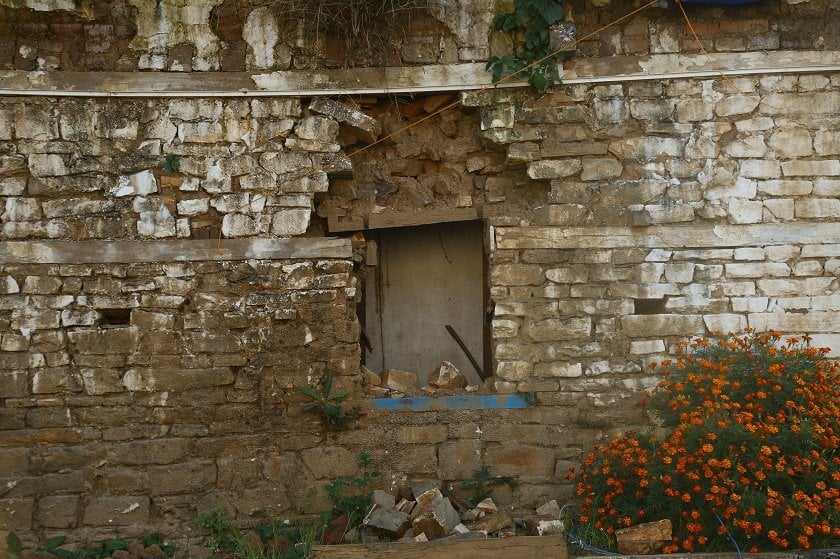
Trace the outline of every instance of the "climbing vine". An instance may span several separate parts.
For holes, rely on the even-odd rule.
[[[563,20],[564,14],[562,0],[514,0],[514,8],[512,12],[495,15],[494,26],[509,35],[513,42],[513,55],[491,57],[485,68],[492,72],[494,83],[506,77],[514,74],[527,77],[527,82],[541,92],[561,81],[556,65],[563,57],[562,53],[554,53],[550,42],[550,27]]]

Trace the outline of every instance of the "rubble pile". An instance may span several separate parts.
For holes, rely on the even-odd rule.
[[[418,375],[413,372],[392,368],[385,368],[380,376],[362,365],[363,374],[368,394],[373,396],[392,397],[427,395],[441,395],[465,392],[478,392],[486,390],[484,385],[469,385],[466,378],[457,367],[448,361],[442,361],[440,365],[427,376],[427,386],[418,387]]]
[[[324,543],[346,543],[360,540],[365,543],[373,543],[385,540],[404,542],[421,542],[450,537],[455,538],[466,538],[511,537],[521,535],[557,535],[563,532],[564,526],[559,505],[553,500],[546,503],[527,516],[515,516],[488,497],[475,504],[454,495],[444,495],[434,481],[423,480],[408,488],[398,489],[396,496],[380,489],[373,492],[371,505],[358,528],[347,530],[341,538],[325,538]]]

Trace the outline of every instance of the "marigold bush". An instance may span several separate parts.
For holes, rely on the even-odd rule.
[[[580,522],[611,533],[623,526],[669,518],[674,526],[673,541],[664,552],[732,550],[734,540],[744,552],[835,547],[840,543],[840,378],[836,364],[826,359],[827,349],[811,347],[809,337],[782,340],[778,333],[754,334],[748,331],[746,335],[712,339],[699,338],[680,343],[675,359],[661,363],[664,379],[645,401],[669,435],[659,438],[651,434],[629,434],[597,448],[585,460],[580,471],[573,474],[582,508]]]

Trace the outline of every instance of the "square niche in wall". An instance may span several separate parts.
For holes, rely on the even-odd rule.
[[[472,355],[479,367],[490,368],[484,311],[487,299],[483,225],[479,220],[374,230],[367,237],[375,240],[378,248],[378,265],[366,267],[362,324],[368,343],[364,354],[366,366],[378,374],[388,367],[412,372],[418,375],[418,386],[425,386],[428,375],[444,361],[452,362],[472,385],[482,383],[478,372],[447,327],[455,332]]]

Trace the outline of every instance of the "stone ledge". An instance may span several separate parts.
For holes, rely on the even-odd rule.
[[[428,411],[466,409],[521,409],[530,407],[528,400],[522,395],[456,395],[452,396],[430,397],[378,398],[370,400],[375,410],[384,411]]]
[[[571,249],[604,248],[683,248],[761,246],[795,244],[816,245],[840,243],[840,223],[781,223],[776,224],[736,225],[721,224],[674,226],[622,227],[567,227],[545,226],[515,227],[496,227],[493,230],[496,249]]]
[[[8,264],[72,264],[87,263],[91,264],[161,262],[219,261],[261,259],[269,260],[321,258],[337,258],[346,259],[352,256],[351,240],[332,238],[300,238],[274,239],[254,238],[250,239],[140,241],[18,241],[0,242],[0,262]]]

